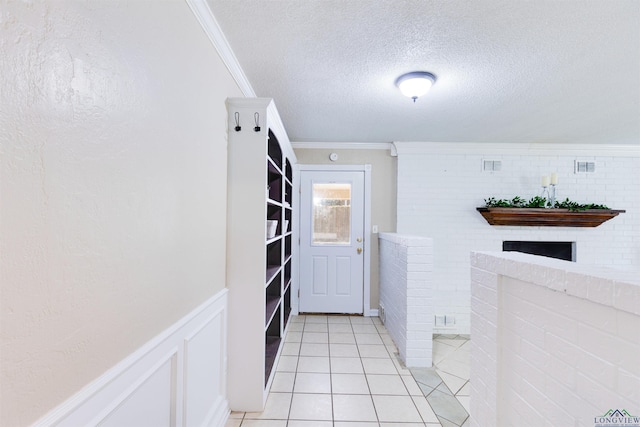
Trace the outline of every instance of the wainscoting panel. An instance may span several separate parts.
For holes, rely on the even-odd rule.
[[[103,427],[119,427],[131,425],[144,426],[171,427],[175,425],[175,408],[171,398],[174,394],[175,380],[175,352],[173,357],[163,362],[159,366],[152,369],[148,376],[144,377],[123,394],[120,399],[115,400],[116,406],[104,416],[100,414],[91,424]]]
[[[224,372],[224,354],[220,351],[224,348],[217,345],[220,338],[224,336],[224,322],[219,313],[214,313],[204,325],[184,340],[184,384],[185,406],[184,410],[185,416],[184,426],[199,425],[216,425],[211,423],[216,414],[216,409],[225,393],[225,375],[221,376],[219,372]]]
[[[229,409],[226,397],[226,369],[227,289],[217,294],[136,351],[37,422],[33,426],[56,426],[153,427],[222,426],[229,415]]]

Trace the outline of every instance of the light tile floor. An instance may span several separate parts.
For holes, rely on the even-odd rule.
[[[292,317],[291,322],[264,411],[257,413],[232,412],[225,427],[397,427],[438,426],[449,427],[468,426],[470,346],[468,337],[451,335],[434,335],[433,350],[434,368],[407,368],[401,363],[396,346],[379,319],[356,316],[333,316],[310,315]]]

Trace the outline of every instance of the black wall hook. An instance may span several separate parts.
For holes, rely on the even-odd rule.
[[[236,133],[237,132],[241,131],[241,127],[239,123],[239,112],[235,112],[234,117],[235,115],[235,121],[236,125],[234,129],[235,129]]]
[[[259,125],[259,113],[255,111],[254,116],[255,125],[254,130],[255,132],[259,132],[261,129],[261,127]]]

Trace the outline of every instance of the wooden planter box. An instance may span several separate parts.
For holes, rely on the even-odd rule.
[[[573,227],[596,227],[626,210],[612,210],[598,209],[578,211],[571,211],[567,209],[547,208],[522,208],[478,207],[477,210],[486,220],[491,225],[514,226],[550,226]]]

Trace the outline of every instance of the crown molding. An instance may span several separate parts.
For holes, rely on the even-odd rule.
[[[359,149],[368,150],[394,150],[392,143],[384,142],[376,143],[354,142],[292,142],[293,149],[326,149],[335,150],[342,149],[355,150]]]
[[[412,154],[471,154],[494,155],[516,155],[555,156],[559,155],[578,156],[604,156],[627,157],[640,157],[640,145],[573,144],[514,143],[494,143],[446,142],[392,142],[399,155]]]
[[[267,110],[271,121],[271,125],[275,133],[288,142],[288,136],[275,105],[270,99],[258,98],[228,42],[206,0],[186,0],[186,2],[196,17],[198,21],[240,89],[243,95],[247,98],[244,102],[250,105],[260,105],[268,102]],[[296,160],[295,152],[285,142],[286,151],[289,158]]]
[[[293,149],[318,149],[337,150],[342,149],[355,150],[359,149],[366,150],[390,150],[393,156],[400,154],[472,154],[495,155],[560,155],[595,156],[640,157],[640,145],[573,144],[514,143],[458,142],[395,142],[389,143],[383,142],[377,143],[355,142],[291,142]]]
[[[223,62],[238,85],[244,96],[249,97],[256,97],[255,92],[240,65],[228,42],[212,12],[205,0],[186,0],[186,2],[194,14],[206,34],[214,46],[221,58]]]

